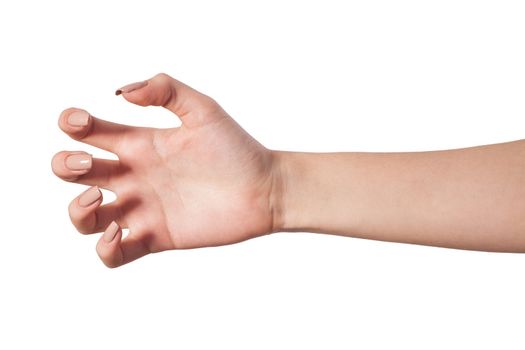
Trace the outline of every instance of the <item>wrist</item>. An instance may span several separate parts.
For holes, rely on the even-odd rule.
[[[283,152],[271,150],[270,151],[272,161],[271,172],[270,170],[271,184],[269,194],[269,212],[271,216],[271,233],[274,233],[283,231],[283,225],[284,211],[283,207],[284,203],[283,196],[284,198],[284,185],[285,179],[283,163],[284,160],[282,154]]]
[[[275,180],[274,178],[273,232],[292,231],[345,234],[359,230],[359,223],[364,211],[363,206],[355,199],[360,186],[351,175],[355,166],[356,155],[351,153],[312,153],[273,151]]]
[[[307,168],[306,161],[304,153],[300,153],[280,151],[271,151],[273,160],[272,178],[272,186],[270,202],[272,218],[272,232],[295,231],[307,229],[307,225],[302,218],[304,215],[305,208],[300,204],[305,201],[304,197],[308,186],[305,186],[305,181],[308,177],[309,172]]]

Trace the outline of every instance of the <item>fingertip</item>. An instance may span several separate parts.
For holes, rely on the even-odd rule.
[[[70,206],[82,208],[84,210],[93,208],[95,206],[99,206],[102,201],[103,197],[99,187],[95,185],[90,187],[78,196],[71,202]]]
[[[120,95],[126,93],[130,93],[139,90],[148,85],[148,81],[146,80],[147,81],[142,81],[129,84],[126,85],[120,88],[115,91],[115,95]]]
[[[93,162],[92,155],[82,151],[60,151],[53,156],[51,163],[52,170],[55,175],[60,178],[67,181],[72,181],[78,178],[79,176],[87,173],[91,170]]]
[[[93,122],[90,113],[85,110],[73,107],[71,107],[63,111],[60,115],[58,123],[59,127],[61,130],[75,139],[79,139],[86,135],[91,127]]]
[[[117,235],[121,230],[120,226],[114,221],[112,221],[105,231],[102,237],[104,241],[104,242],[108,243],[108,244],[113,242]]]
[[[115,91],[115,95],[121,95],[129,102],[141,106],[163,106],[171,99],[173,91],[172,90],[172,83],[175,79],[164,73],[159,73],[149,79],[142,81],[129,84],[120,88]]]
[[[68,207],[69,216],[73,224],[80,233],[85,234],[96,232],[97,220],[96,210],[101,205],[103,198],[102,193],[98,187],[99,186],[92,186],[71,201]]]
[[[122,231],[119,225],[113,220],[99,239],[96,248],[97,253],[99,257],[106,266],[110,268],[114,268],[122,265],[123,261],[123,256],[120,244],[122,237]]]
[[[61,177],[62,179],[63,171],[63,164],[65,157],[67,153],[66,151],[60,151],[53,155],[51,159],[51,167],[52,171],[57,177]]]

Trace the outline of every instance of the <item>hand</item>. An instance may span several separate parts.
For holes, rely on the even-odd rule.
[[[261,145],[241,128],[215,101],[165,74],[159,74],[144,82],[132,84],[117,91],[128,101],[143,106],[163,106],[178,116],[183,123],[179,128],[163,129],[134,127],[112,123],[92,116],[84,110],[70,107],[60,115],[59,126],[65,133],[77,140],[114,153],[118,156],[118,160],[97,159],[84,152],[59,152],[52,158],[52,171],[64,180],[92,186],[70,203],[69,212],[72,222],[79,231],[86,234],[105,231],[97,243],[97,252],[107,267],[117,267],[150,253],[173,249],[223,245],[238,242],[274,231],[274,216],[277,206],[279,175],[273,153]],[[117,197],[116,201],[104,205],[99,187],[113,191]],[[129,228],[129,233],[123,240],[121,228]]]

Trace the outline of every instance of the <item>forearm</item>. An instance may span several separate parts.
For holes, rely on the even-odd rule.
[[[275,153],[281,176],[280,187],[282,201],[275,226],[284,231],[303,231],[327,233],[382,240],[469,249],[495,251],[516,251],[525,252],[525,140],[508,143],[445,151],[406,153],[305,153],[279,152]]]

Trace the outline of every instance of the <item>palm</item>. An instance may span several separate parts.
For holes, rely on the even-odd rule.
[[[269,204],[269,192],[271,188],[271,159],[268,151],[241,129],[230,117],[223,115],[218,121],[195,128],[182,127],[173,129],[145,131],[150,142],[144,146],[144,140],[137,140],[142,146],[128,148],[141,151],[120,155],[121,163],[130,171],[129,180],[124,183],[125,192],[119,195],[124,204],[122,214],[130,229],[130,234],[147,240],[152,251],[157,251],[176,248],[190,248],[226,244],[241,241],[271,230],[272,226]]]
[[[271,232],[273,228],[273,206],[274,170],[272,154],[249,135],[213,100],[164,74],[160,74],[144,83],[136,83],[133,91],[124,91],[123,95],[128,101],[143,106],[164,106],[182,119],[182,127],[169,129],[137,128],[113,123],[90,116],[87,112],[73,108],[64,111],[58,121],[61,129],[75,139],[117,154],[119,160],[96,159],[83,152],[59,152],[53,159],[52,165],[54,173],[66,180],[93,186],[70,203],[69,209],[72,222],[81,233],[92,233],[105,231],[97,245],[97,252],[106,265],[113,267],[127,263],[146,254],[170,249],[212,246],[233,243]],[[118,196],[115,202],[103,205],[100,192],[96,186],[113,191]],[[129,235],[123,239],[120,228],[129,228]]]

